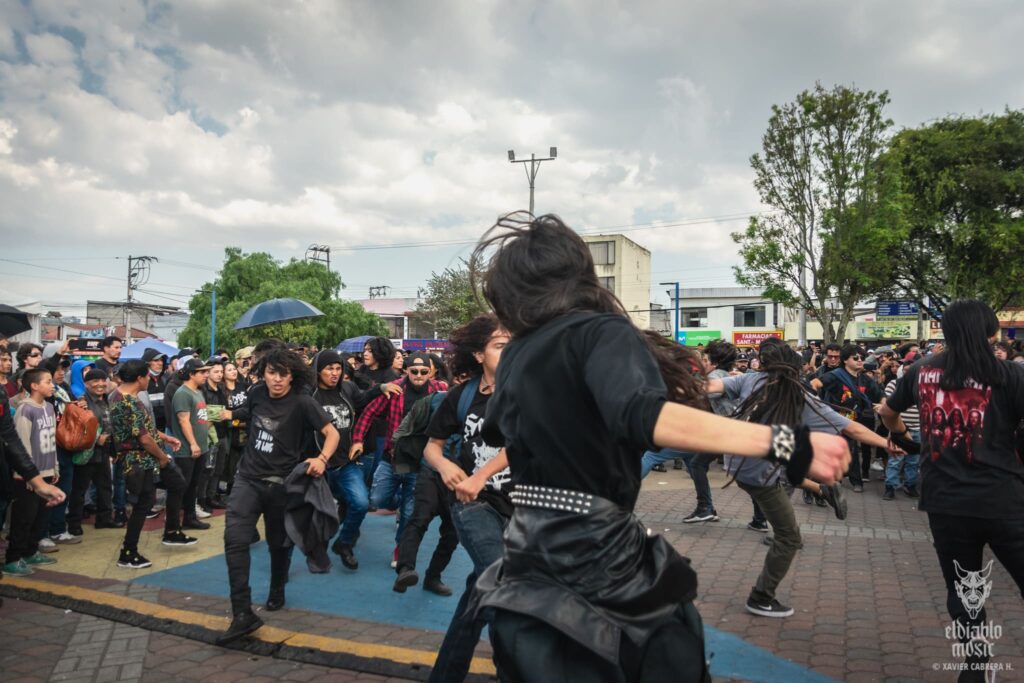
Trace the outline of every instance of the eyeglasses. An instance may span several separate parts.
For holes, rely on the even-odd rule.
[[[41,357],[42,354],[40,352],[36,351],[29,354],[28,357],[32,358],[36,358]]]
[[[430,369],[409,369],[407,374],[418,376],[425,376],[429,375]]]
[[[861,356],[857,355],[853,355],[855,356],[850,356],[849,360],[852,360],[856,362],[859,362],[863,360]]]

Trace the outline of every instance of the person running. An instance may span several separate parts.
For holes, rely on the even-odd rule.
[[[317,384],[312,396],[329,416],[340,437],[339,445],[328,464],[327,479],[335,499],[345,502],[345,511],[338,535],[331,548],[340,558],[345,567],[352,570],[358,569],[359,564],[354,552],[354,546],[369,506],[369,495],[360,463],[347,457],[352,443],[352,430],[358,414],[369,401],[383,394],[393,396],[401,393],[401,388],[393,384],[379,384],[366,391],[360,390],[353,382],[345,380],[341,354],[331,348],[318,353],[313,361]],[[325,450],[324,437],[317,432],[314,436],[317,452]]]
[[[399,518],[395,539],[395,547],[392,557],[392,568],[397,568],[399,542],[413,511],[417,472],[397,472],[392,461],[394,432],[417,401],[437,391],[447,390],[447,385],[428,378],[431,372],[429,361],[424,354],[416,353],[409,357],[406,367],[406,376],[393,382],[404,391],[395,398],[381,396],[371,401],[360,415],[353,430],[353,441],[349,455],[350,461],[358,458],[364,451],[363,443],[375,421],[384,418],[386,427],[383,458],[374,474],[370,494],[370,506],[377,509],[392,508],[398,510]]]
[[[355,372],[353,380],[361,390],[367,391],[379,384],[392,382],[403,376],[401,364],[396,370],[393,366],[402,355],[386,337],[374,337],[365,342],[362,355],[362,364]],[[386,421],[382,418],[374,421],[369,432],[364,437],[373,449],[364,456],[364,475],[367,488],[371,486],[374,475],[385,453],[385,444],[388,427]]]
[[[328,415],[306,391],[312,387],[314,381],[310,367],[295,354],[277,345],[261,357],[254,371],[263,379],[250,390],[247,404],[236,415],[248,422],[248,437],[228,503],[224,535],[225,553],[230,587],[233,618],[228,630],[215,640],[219,646],[228,644],[258,629],[264,622],[251,610],[250,567],[250,548],[259,518],[263,516],[271,567],[270,588],[265,608],[269,611],[281,610],[285,603],[285,590],[290,564],[290,548],[286,547],[285,515],[286,501],[284,481],[299,463],[305,462],[307,476],[322,477],[328,462],[338,446],[339,436]],[[316,457],[305,458],[304,448],[312,431],[321,432],[324,447]],[[229,413],[227,419],[236,417],[235,413]]]
[[[1019,450],[1019,427],[1024,416],[1024,366],[995,358],[990,346],[1001,330],[994,311],[979,300],[958,300],[946,307],[941,322],[945,346],[944,352],[926,358],[907,370],[879,412],[893,439],[907,443],[909,428],[900,415],[915,405],[920,412],[922,435],[932,430],[935,412],[967,414],[967,418],[935,440],[922,439],[921,479],[919,509],[927,513],[934,547],[947,589],[947,607],[958,639],[971,645],[959,681],[982,681],[992,651],[977,628],[987,620],[983,601],[976,611],[967,612],[967,596],[961,597],[962,582],[973,571],[987,578],[993,563],[984,564],[983,551],[987,544],[1024,596],[1024,469]]]
[[[708,681],[701,617],[693,605],[697,584],[695,572],[663,537],[649,534],[633,513],[640,488],[640,457],[644,450],[667,447],[690,452],[724,452],[782,462],[788,478],[800,483],[807,475],[829,484],[842,476],[850,457],[844,439],[786,425],[763,425],[727,419],[683,404],[702,400],[702,383],[679,363],[678,344],[657,335],[644,335],[633,325],[620,301],[598,281],[589,247],[556,216],[519,215],[506,216],[478,242],[471,261],[474,284],[488,255],[482,293],[513,340],[504,348],[482,433],[488,446],[506,448],[512,477],[514,512],[505,535],[503,556],[479,577],[468,607],[478,616],[486,607],[494,610],[489,627],[499,679],[506,681]]]
[[[476,580],[490,564],[500,559],[503,546],[503,536],[513,512],[513,505],[509,495],[511,485],[507,454],[502,450],[488,445],[483,441],[482,430],[488,403],[494,392],[496,374],[501,355],[510,338],[493,314],[480,316],[452,332],[449,338],[452,375],[468,378],[448,393],[427,427],[429,441],[424,453],[427,463],[432,466],[451,495],[446,497],[459,540],[472,560],[473,569],[466,580],[466,587],[453,616],[429,679],[433,683],[463,680],[467,674],[475,647],[480,638],[482,626],[464,613]],[[461,443],[453,461],[444,454],[445,445],[453,435],[461,435]]]
[[[801,357],[780,339],[768,338],[759,345],[762,372],[733,377],[709,379],[707,389],[710,394],[721,393],[740,404],[735,413],[739,419],[765,424],[776,423],[805,426],[813,432],[844,434],[856,441],[887,447],[887,441],[862,425],[841,416],[805,389],[801,379],[803,362]],[[746,611],[759,616],[782,618],[793,614],[793,609],[779,602],[776,591],[802,544],[800,533],[788,492],[784,489],[781,469],[768,461],[729,457],[729,474],[760,508],[775,532],[761,573],[746,602]],[[847,507],[840,485],[824,486],[807,478],[788,482],[825,500],[840,520],[846,519]]]
[[[139,393],[145,393],[148,382],[148,367],[142,360],[128,360],[118,368],[119,387],[110,396],[110,416],[114,447],[119,459],[123,461],[128,501],[132,503],[132,513],[128,520],[124,539],[117,565],[124,568],[140,569],[151,566],[151,562],[138,552],[138,543],[142,528],[155,501],[157,475],[167,492],[165,525],[162,544],[170,547],[191,546],[199,542],[195,538],[185,535],[180,529],[180,508],[185,486],[184,478],[172,459],[160,446],[165,442],[173,451],[181,447],[180,441],[157,430],[152,413],[143,403]]]

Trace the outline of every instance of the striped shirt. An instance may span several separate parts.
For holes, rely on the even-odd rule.
[[[914,405],[902,413],[902,418],[905,425],[910,432],[920,432],[920,419],[918,406]],[[885,398],[891,397],[899,380],[894,378],[886,385],[885,392]]]

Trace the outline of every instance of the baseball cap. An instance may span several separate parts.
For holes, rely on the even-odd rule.
[[[166,362],[167,358],[165,354],[160,353],[157,349],[149,348],[144,351],[142,356],[142,360],[147,363],[159,358],[164,360]]]
[[[417,352],[410,355],[405,362],[405,368],[417,366],[423,366],[430,367],[430,361],[427,355],[420,352]]]
[[[189,377],[198,372],[204,370],[210,370],[210,364],[195,358],[186,361],[186,362],[181,371],[185,377]]]
[[[252,357],[254,350],[255,346],[247,346],[237,350],[234,356],[236,360],[241,360]]]

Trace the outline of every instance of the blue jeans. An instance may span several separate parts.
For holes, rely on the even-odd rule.
[[[115,512],[125,512],[127,503],[126,496],[126,484],[124,463],[122,459],[118,459],[113,464],[112,476],[113,490],[113,505]]]
[[[73,482],[74,466],[71,453],[62,448],[58,448],[59,478],[57,485],[65,494],[65,501],[51,509],[48,516],[48,525],[47,536],[57,536],[67,531],[66,514]]]
[[[918,483],[920,454],[908,454],[904,456],[897,456],[889,455],[885,473],[885,487],[900,488],[900,470],[901,464],[905,464],[905,482],[907,487],[915,487]],[[920,443],[920,432],[914,431],[909,434],[910,438],[916,443]]]
[[[354,544],[361,525],[368,511],[369,497],[363,474],[363,469],[358,462],[351,462],[341,467],[327,470],[327,478],[331,491],[335,498],[346,502],[347,508],[346,514],[337,537],[339,543],[350,546]]]
[[[649,473],[654,465],[679,459],[685,459],[688,454],[675,450],[666,448],[659,451],[646,451],[643,455],[641,463],[641,479],[645,478]]]
[[[475,648],[480,639],[483,624],[464,614],[478,575],[497,560],[501,559],[503,552],[503,536],[509,521],[488,504],[476,501],[469,503],[455,502],[452,507],[452,519],[460,541],[470,556],[474,566],[473,572],[467,577],[466,588],[456,608],[428,681],[435,683],[465,680]]]
[[[373,477],[373,484],[370,491],[370,505],[378,509],[398,509],[400,517],[395,539],[397,545],[407,522],[412,514],[414,502],[414,495],[417,473],[395,474],[391,462],[381,461]]]
[[[360,459],[362,465],[364,469],[365,482],[367,487],[371,488],[374,476],[383,458],[385,441],[385,437],[376,437],[373,453],[365,453]]]

